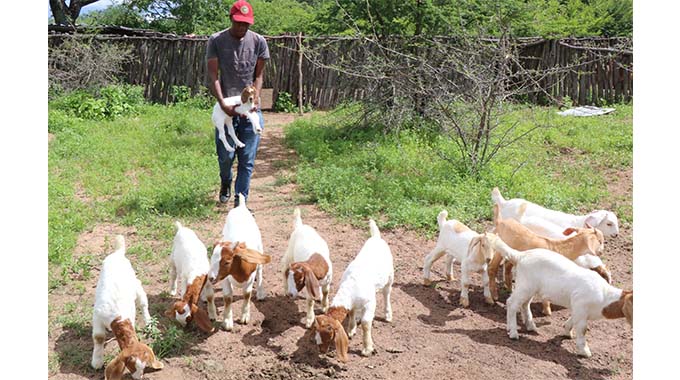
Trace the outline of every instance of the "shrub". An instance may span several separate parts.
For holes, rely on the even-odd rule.
[[[110,85],[100,89],[98,94],[83,90],[75,90],[53,101],[52,103],[55,109],[83,119],[97,120],[108,119],[113,119],[120,116],[136,113],[140,105],[144,103],[143,90],[142,86],[124,85]]]
[[[286,92],[279,92],[276,100],[273,106],[274,112],[281,112],[292,113],[297,110],[297,106],[293,102],[291,94]]]

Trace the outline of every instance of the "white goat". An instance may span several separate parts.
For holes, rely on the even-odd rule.
[[[576,331],[576,343],[579,355],[590,357],[591,353],[585,338],[588,320],[626,318],[632,327],[633,317],[633,292],[621,290],[610,285],[598,274],[577,265],[566,257],[545,249],[533,249],[522,252],[512,249],[499,238],[492,235],[490,240],[493,247],[507,260],[513,263],[516,269],[515,289],[506,302],[508,335],[512,339],[518,339],[516,315],[520,310],[528,331],[536,331],[529,305],[534,296],[539,295],[548,300],[571,310],[571,315],[565,325],[565,335],[572,338],[572,329]]]
[[[442,210],[437,217],[440,233],[435,247],[425,258],[423,269],[423,277],[425,286],[430,284],[430,269],[434,262],[447,253],[446,267],[447,280],[453,281],[453,264],[456,259],[461,263],[461,287],[460,304],[464,307],[469,307],[468,287],[470,283],[470,272],[482,272],[485,302],[489,304],[494,304],[489,285],[488,265],[493,257],[494,253],[484,238],[484,234],[478,234],[460,222],[454,219],[446,220],[448,214],[446,210]]]
[[[217,282],[222,281],[222,290],[225,303],[225,315],[223,325],[226,331],[233,330],[232,302],[233,298],[233,287],[243,288],[244,302],[242,312],[241,323],[246,324],[250,321],[250,299],[254,284],[257,282],[257,292],[256,296],[258,300],[264,299],[266,295],[263,285],[262,274],[262,264],[270,262],[272,257],[263,255],[263,245],[260,231],[254,218],[246,206],[246,200],[242,194],[238,194],[239,198],[239,206],[234,208],[227,214],[221,240],[215,246],[211,257],[210,280]]]
[[[247,116],[252,126],[254,133],[261,134],[262,130],[257,112],[251,110],[255,107],[254,103],[254,99],[256,95],[256,89],[252,86],[245,87],[240,96],[236,96],[224,98],[225,103],[229,106],[239,105],[235,109],[236,113]],[[212,119],[214,125],[218,131],[218,138],[224,145],[228,152],[233,152],[235,149],[227,143],[225,133],[225,124],[227,127],[227,131],[237,147],[241,148],[245,146],[236,136],[232,121],[232,117],[228,116],[222,109],[217,102],[213,108]]]
[[[300,209],[296,207],[294,211],[295,227],[289,239],[287,250],[281,260],[281,270],[284,276],[284,292],[294,299],[303,288],[307,288],[307,315],[305,323],[306,328],[311,327],[315,320],[314,307],[314,301],[319,299],[321,294],[323,295],[321,302],[324,314],[329,308],[329,293],[332,280],[332,265],[328,246],[326,242],[316,231],[313,227],[303,224],[300,215]]]
[[[146,294],[137,278],[129,260],[125,256],[125,241],[123,235],[117,235],[115,239],[115,250],[104,259],[96,289],[96,297],[93,311],[92,328],[92,336],[94,345],[91,362],[92,368],[99,369],[104,365],[104,343],[107,330],[113,331],[121,351],[107,366],[105,372],[105,379],[120,379],[126,367],[130,370],[133,378],[138,379],[142,377],[145,367],[149,366],[155,369],[163,369],[163,364],[157,360],[151,348],[138,341],[135,331],[136,304],[141,307],[145,324],[149,322],[151,318],[148,309],[148,302]]]
[[[563,240],[572,235],[565,235],[565,233],[571,233],[577,230],[572,229],[564,229],[539,217],[525,217],[527,216],[521,218],[520,223],[526,226],[533,231],[544,231],[538,235],[541,235],[553,239],[559,239]],[[592,270],[596,272],[611,284],[612,282],[611,272],[607,268],[600,257],[592,254],[583,254],[575,259],[574,262],[580,266]]]
[[[618,220],[616,216],[613,212],[604,210],[597,210],[585,215],[574,215],[548,209],[520,198],[507,200],[502,195],[496,186],[492,191],[492,198],[495,204],[499,205],[502,217],[514,219],[524,224],[533,231],[540,235],[549,236],[549,232],[543,227],[549,224],[553,224],[549,229],[553,231],[560,228],[563,230],[570,227],[579,228],[583,228],[587,224],[594,227],[599,230],[607,237],[613,238],[618,236],[619,230]],[[543,218],[543,222],[537,222],[533,217]]]
[[[348,335],[341,324],[345,318],[349,316],[349,337],[354,336],[356,329],[356,321],[360,320],[363,333],[363,347],[361,354],[365,356],[371,355],[374,350],[371,331],[376,307],[376,291],[382,291],[385,305],[385,321],[392,322],[392,311],[390,299],[391,289],[394,279],[393,259],[389,246],[380,236],[380,232],[374,221],[370,219],[369,223],[371,236],[365,243],[358,254],[345,270],[336,294],[327,312],[323,315],[317,316],[314,325],[316,342],[322,353],[326,353],[331,343],[334,341],[339,360],[346,362],[348,358]]]
[[[170,259],[170,275],[171,295],[178,295],[183,299],[175,302],[165,314],[170,318],[174,318],[183,326],[194,320],[202,331],[209,333],[214,330],[211,321],[216,319],[216,310],[214,302],[214,291],[211,283],[207,280],[210,264],[207,258],[207,249],[195,233],[190,229],[182,226],[177,220],[175,224],[177,231],[173,243],[173,248]],[[198,304],[203,300],[207,300],[208,306],[208,313]]]

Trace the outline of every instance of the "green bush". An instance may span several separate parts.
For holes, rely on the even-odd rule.
[[[54,109],[63,111],[73,116],[84,119],[91,120],[111,120],[117,117],[133,114],[137,112],[139,106],[144,103],[143,90],[142,86],[124,85],[110,85],[100,89],[98,93],[82,90],[76,90],[57,98],[52,102]]]
[[[210,94],[206,88],[202,88],[198,93],[192,95],[191,90],[188,86],[179,85],[181,86],[173,86],[171,90],[171,94],[174,104],[192,108],[203,109],[211,109],[215,103],[214,97]]]
[[[285,92],[279,92],[276,100],[273,106],[274,112],[281,112],[292,113],[297,111],[297,105],[293,103],[292,94]]]

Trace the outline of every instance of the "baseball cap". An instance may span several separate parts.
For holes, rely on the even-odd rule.
[[[247,1],[243,0],[237,0],[232,6],[230,10],[230,15],[234,21],[245,22],[252,25],[254,22],[253,8]]]

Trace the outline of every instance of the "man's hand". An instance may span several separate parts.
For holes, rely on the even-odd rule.
[[[237,105],[231,106],[221,103],[220,106],[223,111],[229,116],[231,117],[240,116],[235,112],[235,108],[237,107]]]

